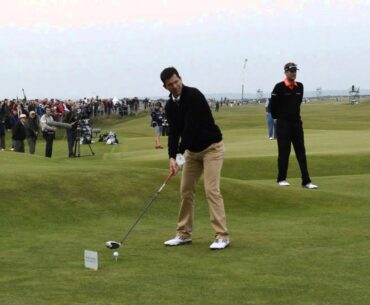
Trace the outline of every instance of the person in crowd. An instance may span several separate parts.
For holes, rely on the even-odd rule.
[[[30,155],[35,153],[36,143],[38,135],[39,127],[39,119],[34,110],[29,111],[29,117],[25,125],[26,130],[26,134],[29,147],[29,151]]]
[[[100,104],[99,102],[98,109],[98,113],[101,117],[102,116],[104,115],[104,111],[105,107],[104,109],[104,104],[102,101]]]
[[[25,114],[20,114],[19,119],[15,126],[13,128],[13,133],[12,137],[14,145],[14,151],[23,153],[25,152],[24,141],[26,137],[26,132],[25,128],[26,116]]]
[[[53,142],[55,138],[55,134],[56,128],[49,125],[47,124],[54,121],[53,117],[51,115],[51,111],[50,106],[46,106],[44,110],[45,114],[41,117],[40,122],[41,129],[43,134],[43,136],[46,142],[45,153],[45,157],[47,157],[51,158],[52,154],[53,146]]]
[[[41,118],[44,114],[45,112],[44,105],[43,103],[39,103],[36,109],[36,112],[39,118]]]
[[[218,112],[219,112],[220,104],[219,100],[218,102],[217,100],[215,106],[215,111]]]
[[[158,103],[155,103],[154,108],[151,113],[151,118],[152,120],[151,125],[154,129],[155,133],[155,149],[163,149],[163,145],[162,147],[160,140],[160,137],[162,133],[162,126],[164,115],[162,108],[162,106],[160,102],[156,102]]]
[[[267,119],[268,129],[268,135],[270,140],[276,139],[276,123],[272,116],[271,111],[270,102],[271,104],[271,98],[267,98],[265,104],[265,110]]]
[[[213,250],[225,249],[230,244],[223,198],[220,191],[220,182],[221,172],[224,156],[224,146],[220,129],[216,124],[205,96],[197,89],[183,85],[182,80],[177,70],[173,66],[163,70],[160,75],[164,88],[170,92],[169,99],[165,107],[165,111],[169,124],[168,146],[170,175],[175,175],[180,169],[175,159],[185,153],[185,162],[182,173],[181,186],[181,203],[175,238],[163,242],[167,246],[177,246],[192,242],[193,219],[194,211],[196,185],[202,173],[204,173],[204,185],[209,208],[211,223],[215,232],[215,239],[209,248]]]
[[[10,100],[6,99],[5,99],[2,105],[1,104],[0,112],[3,116],[4,118],[5,129],[7,130],[11,130],[11,128],[10,117],[12,113],[12,105]]]
[[[290,183],[286,180],[290,153],[292,143],[294,148],[301,172],[302,177],[302,187],[310,189],[318,189],[317,185],[313,184],[311,180],[308,172],[304,139],[303,125],[300,114],[300,108],[302,101],[304,92],[304,88],[302,83],[296,81],[297,71],[298,69],[296,63],[290,62],[284,66],[285,76],[285,80],[276,84],[271,95],[271,105],[270,103],[272,117],[277,120],[277,133],[278,155],[278,172],[277,183],[281,186],[290,186]]]
[[[69,158],[73,158],[75,157],[74,146],[76,140],[77,132],[78,115],[76,106],[74,102],[73,101],[69,101],[67,105],[67,111],[65,111],[65,115],[63,120],[64,122],[72,125],[71,129],[66,129],[68,148],[68,156]]]
[[[4,151],[6,147],[5,144],[5,133],[6,129],[5,124],[5,116],[0,110],[0,150],[3,151]]]
[[[19,116],[18,112],[17,107],[15,107],[11,109],[11,113],[9,117],[9,128],[11,129],[12,135],[12,146],[10,150],[14,151],[15,147],[15,141],[13,135],[14,137],[14,131],[15,127],[19,121]]]

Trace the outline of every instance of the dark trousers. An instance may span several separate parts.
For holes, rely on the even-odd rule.
[[[55,137],[54,133],[49,132],[45,132],[44,131],[43,136],[46,142],[45,155],[45,157],[47,157],[51,158],[52,154],[53,145],[54,135]]]
[[[306,153],[304,143],[304,135],[302,123],[301,121],[294,122],[283,120],[277,120],[277,132],[278,154],[278,175],[277,182],[281,181],[286,180],[290,153],[292,144],[295,151],[296,157],[301,171],[302,179],[302,186],[310,182],[311,182],[308,171],[307,166]]]
[[[14,140],[14,150],[15,152],[19,152],[23,153],[25,152],[24,141],[22,140]]]
[[[76,138],[77,131],[72,129],[67,129],[66,133],[67,133],[68,151],[69,157],[75,156],[74,155],[74,145]]]
[[[5,135],[0,135],[0,149],[4,149],[5,151]]]
[[[34,154],[35,153],[36,139],[35,137],[29,137],[27,138],[29,147],[29,152],[30,154]]]

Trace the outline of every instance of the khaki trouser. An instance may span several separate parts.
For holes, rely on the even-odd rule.
[[[193,224],[193,220],[196,186],[200,176],[204,172],[204,184],[206,196],[208,203],[211,223],[215,232],[216,238],[228,239],[228,233],[226,225],[226,218],[223,199],[220,190],[220,180],[221,172],[224,156],[224,145],[222,141],[221,142],[212,144],[206,149],[198,153],[187,151],[185,153],[186,162],[183,168],[181,184],[181,204],[177,227],[177,234],[185,238],[191,237]]]

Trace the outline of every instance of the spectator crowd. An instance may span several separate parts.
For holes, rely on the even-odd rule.
[[[45,114],[47,109],[50,109],[50,116],[57,122],[63,121],[66,115],[72,108],[77,109],[80,117],[86,119],[90,119],[96,117],[107,117],[114,115],[122,117],[131,114],[136,114],[141,108],[148,109],[151,103],[149,99],[140,100],[136,97],[131,99],[126,98],[122,99],[113,98],[109,99],[102,99],[97,96],[93,98],[86,98],[75,100],[43,99],[27,100],[26,96],[23,100],[13,99],[14,100],[6,99],[0,101],[0,150],[3,151],[6,149],[5,137],[7,132],[11,132],[12,143],[10,149],[19,152],[24,152],[24,148],[23,141],[27,139],[31,155],[35,152],[35,147],[36,141],[40,127],[40,120]]]
[[[22,99],[8,99],[0,100],[0,151],[6,150],[6,133],[11,133],[11,144],[8,144],[8,149],[18,152],[24,152],[24,141],[28,141],[29,153],[34,154],[38,136],[42,133],[42,135],[49,146],[51,145],[51,136],[46,136],[40,120],[46,115],[56,122],[65,122],[67,115],[72,109],[77,111],[80,118],[88,119],[95,118],[106,118],[111,116],[122,117],[138,113],[141,110],[150,110],[152,117],[152,127],[155,127],[155,135],[156,139],[155,148],[163,148],[160,142],[160,136],[167,134],[167,123],[163,111],[161,103],[165,103],[165,100],[151,100],[147,98],[141,100],[136,97],[119,99],[118,98],[102,99],[97,96],[92,98],[85,98],[74,100],[70,99],[66,100],[54,99],[38,99],[28,100],[26,96]],[[236,103],[225,98],[219,102],[214,100],[208,100],[210,107],[216,111],[221,107],[225,106],[227,107],[232,106]],[[51,156],[50,146],[45,156]],[[157,110],[156,105],[161,105]],[[53,132],[50,127],[49,133]]]

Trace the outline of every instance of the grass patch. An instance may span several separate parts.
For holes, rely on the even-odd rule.
[[[132,305],[215,304],[282,305],[369,305],[370,267],[368,242],[370,233],[370,158],[369,101],[356,105],[326,102],[302,106],[309,170],[313,180],[320,187],[316,192],[300,188],[300,173],[293,153],[291,157],[288,176],[292,185],[289,189],[276,186],[276,142],[268,140],[263,105],[250,105],[239,108],[223,108],[215,117],[223,132],[226,149],[226,156],[222,176],[222,188],[231,236],[231,247],[225,251],[213,252],[207,249],[213,238],[206,201],[201,180],[197,195],[193,245],[167,249],[162,242],[174,234],[179,198],[179,177],[175,177],[166,187],[135,229],[120,252],[120,259],[115,263],[111,251],[104,248],[104,242],[111,239],[120,239],[139,214],[141,209],[159,187],[168,172],[168,161],[166,151],[153,150],[153,131],[149,126],[148,113],[122,120],[114,119],[94,122],[94,127],[117,132],[121,144],[112,146],[99,143],[92,144],[95,155],[71,160],[67,158],[67,143],[62,137],[56,140],[52,159],[43,158],[44,142],[40,138],[35,155],[0,152],[0,233],[0,304],[15,305],[128,304]],[[100,271],[94,272],[83,268],[83,249],[99,251]],[[88,155],[89,148],[82,146],[82,154]]]

